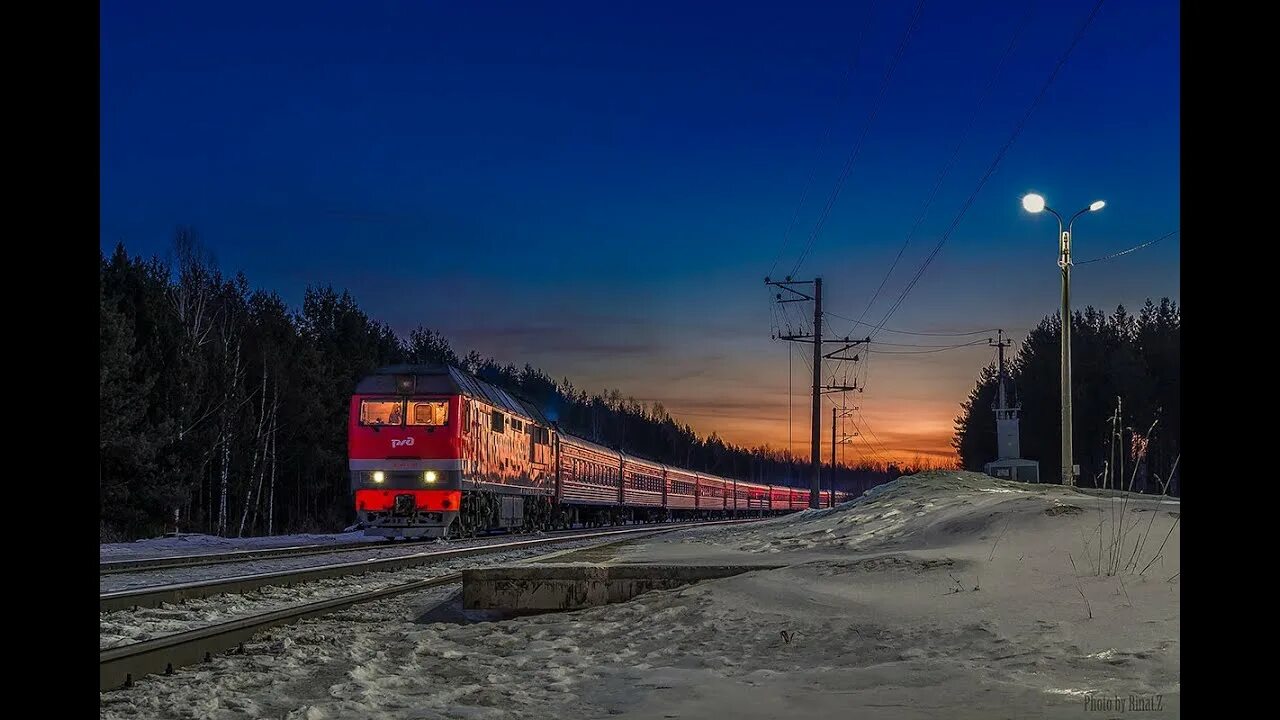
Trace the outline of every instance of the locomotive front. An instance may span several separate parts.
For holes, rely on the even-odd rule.
[[[389,537],[443,537],[458,516],[462,501],[461,446],[461,398],[443,373],[425,368],[411,366],[385,368],[359,382],[351,401],[349,421],[349,469],[357,520],[365,525],[365,535]]]

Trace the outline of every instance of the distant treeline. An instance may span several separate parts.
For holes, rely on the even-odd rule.
[[[655,460],[741,479],[807,486],[810,470],[780,450],[736,447],[713,435],[703,439],[656,404],[646,406],[614,390],[591,395],[530,366],[502,365],[473,351],[460,357],[441,334],[420,326],[405,339],[363,312],[348,293],[321,286],[307,289],[301,310],[294,312],[275,292],[252,290],[243,274],[224,276],[190,231],[180,230],[169,261],[130,256],[120,244],[109,257],[100,254],[100,537],[105,541],[143,537],[174,529],[232,536],[343,528],[351,517],[346,452],[346,423],[350,396],[357,380],[379,366],[401,363],[452,363],[539,405],[567,432]],[[835,488],[859,492],[911,469],[867,464],[837,470]]]
[[[1167,485],[1169,494],[1180,495],[1181,469],[1174,470],[1180,451],[1180,309],[1166,297],[1157,304],[1149,300],[1135,318],[1121,305],[1110,317],[1091,307],[1075,313],[1071,333],[1074,461],[1080,465],[1080,487],[1104,486],[1109,475],[1113,480],[1109,486],[1158,493]],[[1013,381],[1005,387],[1021,405],[1021,456],[1039,461],[1041,482],[1060,482],[1061,433],[1060,320],[1057,314],[1046,317],[1027,336],[1007,369]],[[954,444],[966,469],[979,470],[996,456],[995,420],[992,405],[997,395],[995,363],[985,367],[956,421]]]

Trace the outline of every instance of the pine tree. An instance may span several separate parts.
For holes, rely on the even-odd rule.
[[[982,471],[984,464],[997,458],[997,443],[994,412],[991,407],[998,395],[997,370],[995,364],[989,364],[982,369],[978,380],[965,401],[961,404],[962,412],[955,422],[956,434],[952,443],[965,470]]]

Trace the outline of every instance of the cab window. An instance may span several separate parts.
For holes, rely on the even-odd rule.
[[[409,404],[411,409],[409,413],[409,424],[419,426],[442,426],[446,424],[448,419],[448,401],[411,401]]]
[[[398,426],[403,424],[403,414],[404,402],[400,400],[362,400],[360,408],[360,424],[369,426],[394,425]]]

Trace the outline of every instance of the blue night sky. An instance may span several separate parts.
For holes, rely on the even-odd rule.
[[[744,443],[788,444],[788,347],[770,340],[771,314],[763,278],[773,268],[811,172],[813,183],[775,277],[790,272],[866,123],[916,4],[903,0],[868,3],[437,3],[146,3],[111,0],[101,13],[101,248],[123,240],[132,253],[164,255],[177,225],[193,225],[225,271],[244,270],[253,285],[277,291],[296,307],[309,283],[350,289],[367,312],[405,333],[419,323],[444,331],[457,347],[539,367],[591,390],[609,387],[665,407],[700,431]],[[1177,3],[1112,0],[1104,4],[1020,136],[888,327],[916,331],[1003,328],[1016,338],[1057,307],[1059,288],[1053,218],[1024,214],[1018,198],[1034,189],[1065,213],[1103,197],[1108,207],[1077,222],[1074,255],[1080,261],[1146,242],[1179,228],[1179,9]],[[827,308],[845,317],[861,316],[920,211],[1017,29],[1022,30],[934,202],[866,319],[879,320],[951,223],[1094,6],[1094,0],[1033,3],[927,1],[840,194],[797,275],[824,277]],[[991,349],[975,348],[919,355],[872,355],[859,407],[876,436],[848,457],[948,455],[952,419]],[[1073,302],[1111,308],[1179,294],[1179,235],[1128,256],[1079,267],[1073,275]],[[795,449],[807,451],[806,368],[795,354]],[[901,343],[947,343],[948,339],[884,334],[876,339]],[[843,336],[851,323],[831,317],[831,329]]]

